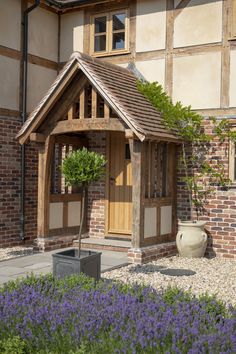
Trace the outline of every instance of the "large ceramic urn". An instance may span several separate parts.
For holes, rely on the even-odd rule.
[[[204,227],[206,223],[205,221],[179,221],[178,226],[178,231],[176,239],[177,247],[180,256],[190,258],[199,258],[204,256],[206,250],[207,244],[207,235],[205,231],[204,232]]]

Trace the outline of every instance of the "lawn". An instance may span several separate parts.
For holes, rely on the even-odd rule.
[[[32,276],[22,281],[8,283],[0,291],[0,352],[5,354],[50,353],[80,354],[85,353],[181,353],[236,353],[236,309],[228,308],[222,303],[206,295],[199,298],[174,288],[159,292],[151,288],[135,285],[131,286],[118,283],[101,281],[96,283],[91,279],[81,276],[74,276],[64,280],[56,280],[50,275],[38,278]]]

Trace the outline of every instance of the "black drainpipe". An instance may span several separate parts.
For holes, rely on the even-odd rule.
[[[23,14],[23,24],[22,22],[23,28],[23,72],[21,86],[22,97],[21,98],[21,107],[22,111],[21,112],[22,123],[23,125],[27,118],[27,91],[28,57],[28,14],[37,7],[39,6],[41,0],[35,0],[35,4],[25,10]],[[25,145],[21,145],[21,178],[20,201],[20,239],[24,242],[25,236]]]

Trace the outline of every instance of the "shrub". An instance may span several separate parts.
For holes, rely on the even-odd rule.
[[[83,276],[75,276],[62,280],[53,279],[50,275],[38,279],[31,277],[11,288],[5,286],[0,295],[0,337],[5,344],[9,340],[14,342],[14,338],[18,338],[26,353],[68,353],[72,354],[95,353],[213,353],[232,353],[236,351],[235,331],[236,327],[236,313],[234,309],[226,310],[224,305],[207,296],[200,300],[195,297],[175,289],[169,289],[161,294],[150,288],[136,286],[132,287],[111,282],[96,282]]]
[[[78,246],[79,256],[80,258],[81,244],[81,237],[83,226],[84,220],[85,198],[86,192],[86,188],[92,183],[100,180],[105,173],[105,167],[106,161],[104,156],[92,151],[88,151],[85,147],[80,150],[73,151],[67,155],[62,164],[61,169],[66,181],[67,185],[73,186],[73,185],[82,187],[82,198],[81,219],[79,231],[78,236]]]

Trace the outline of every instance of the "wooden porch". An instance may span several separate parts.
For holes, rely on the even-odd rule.
[[[173,133],[165,130],[161,123],[160,115],[137,90],[135,77],[126,70],[78,55],[77,60],[72,60],[60,75],[54,85],[33,113],[19,134],[19,142],[24,143],[30,140],[37,144],[39,153],[38,190],[38,239],[41,244],[54,243],[58,239],[66,238],[73,241],[80,225],[81,203],[80,188],[68,188],[60,171],[60,166],[65,156],[70,152],[84,146],[98,151],[106,156],[106,175],[103,181],[94,187],[94,193],[87,191],[87,228],[85,223],[84,235],[93,236],[94,230],[98,230],[98,237],[105,236],[120,238],[124,237],[131,240],[131,250],[143,249],[147,247],[171,243],[174,239],[176,228],[176,173],[176,144],[178,140]],[[96,198],[96,192],[100,199],[100,204],[93,204],[93,194]],[[99,209],[98,217],[94,218],[94,227],[91,221],[91,215],[96,215],[96,209]]]

